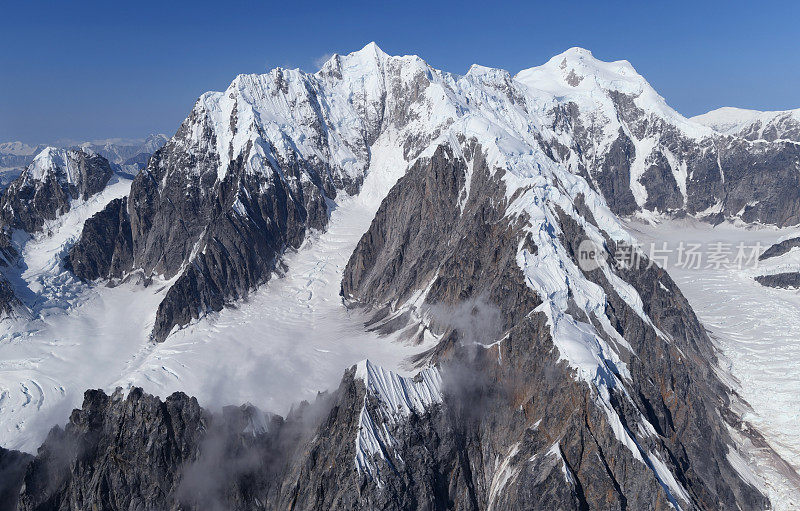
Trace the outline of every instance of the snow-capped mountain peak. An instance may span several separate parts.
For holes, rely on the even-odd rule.
[[[781,111],[762,111],[730,107],[722,107],[691,118],[695,122],[707,126],[724,135],[739,136],[752,140],[767,140],[772,141],[779,140],[800,141],[800,109]]]
[[[76,182],[76,170],[73,164],[73,158],[75,151],[66,150],[48,146],[35,156],[33,161],[23,173],[28,178],[39,181],[43,181],[52,175],[61,181],[72,184]]]
[[[553,57],[545,64],[520,71],[515,78],[522,82],[539,89],[556,91],[555,87],[561,88],[566,87],[582,90],[589,90],[599,86],[607,90],[613,90],[638,95],[648,88],[652,89],[644,78],[638,74],[631,64],[626,60],[607,62],[596,59],[589,50],[577,47],[573,47],[560,54]]]
[[[561,103],[575,102],[582,111],[603,113],[607,119],[612,120],[617,116],[617,106],[610,96],[621,94],[631,98],[634,104],[648,114],[654,114],[669,123],[680,128],[684,133],[695,138],[712,135],[712,131],[687,119],[668,105],[643,76],[639,74],[629,61],[625,60],[606,62],[595,58],[591,52],[583,48],[575,47],[551,58],[546,64],[520,71],[514,78],[534,91],[537,96],[550,95]]]

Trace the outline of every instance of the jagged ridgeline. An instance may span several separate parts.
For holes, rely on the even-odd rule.
[[[627,61],[604,63],[575,48],[519,75],[474,65],[464,77],[433,69],[418,57],[390,57],[372,43],[357,53],[332,57],[317,74],[277,69],[265,75],[239,75],[226,91],[203,94],[177,132],[134,179],[128,197],[115,199],[88,221],[66,257],[73,272],[85,281],[117,282],[134,276],[169,287],[156,313],[152,339],[163,342],[174,330],[245,297],[279,270],[284,252],[300,247],[311,230],[325,230],[338,197],[360,193],[377,147],[397,149],[391,165],[403,170],[351,255],[341,282],[342,300],[371,314],[370,329],[435,337],[437,344],[414,360],[421,372],[405,378],[366,361],[346,371],[338,389],[282,418],[244,407],[213,415],[182,393],[162,401],[138,390],[110,395],[91,390],[64,430],[54,429],[34,460],[3,452],[14,471],[20,509],[671,509],[764,509],[770,506],[739,452],[743,443],[766,445],[733,411],[736,397],[718,375],[715,349],[689,304],[667,273],[642,257],[629,268],[612,264],[616,250],[636,242],[621,225],[619,216],[693,216],[713,223],[732,218],[781,226],[800,222],[796,117],[736,119],[736,127],[724,132],[676,114]],[[587,239],[601,251],[596,267],[580,266],[579,245]]]
[[[114,278],[135,272],[173,282],[158,311],[152,337],[161,342],[172,330],[246,295],[269,278],[284,250],[298,247],[309,229],[325,229],[329,203],[340,193],[356,193],[370,164],[371,146],[381,139],[403,148],[403,167],[448,139],[456,147],[458,137],[493,140],[482,149],[501,167],[525,168],[526,177],[532,178],[541,160],[584,178],[616,214],[689,214],[715,222],[734,217],[782,226],[800,223],[799,146],[786,139],[797,135],[798,121],[792,116],[767,132],[781,130],[782,136],[757,137],[753,128],[744,136],[722,134],[675,113],[627,61],[603,63],[581,48],[570,50],[542,66],[511,75],[505,71],[474,66],[465,77],[434,70],[418,57],[389,57],[372,45],[349,56],[334,56],[316,75],[281,68],[264,75],[239,75],[226,91],[203,94],[174,137],[152,157],[146,170],[136,177],[122,215],[112,211],[93,220],[70,258],[79,278]],[[100,229],[115,232],[118,239],[97,240],[93,233]],[[93,267],[108,268],[110,273],[98,272]]]

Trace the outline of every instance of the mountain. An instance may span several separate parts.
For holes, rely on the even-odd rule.
[[[111,162],[119,165],[126,171],[134,175],[146,165],[148,158],[166,143],[168,137],[162,134],[150,134],[143,140],[136,140],[114,139],[100,141],[84,142],[76,145],[81,149],[101,155]]]
[[[24,167],[30,163],[35,155],[41,151],[45,146],[41,145],[37,146],[32,146],[19,142],[7,142],[5,143],[0,143],[0,187],[4,188],[12,181],[18,177]]]
[[[554,157],[576,173],[585,173],[604,196],[614,212],[620,215],[638,214],[647,218],[665,213],[671,216],[687,214],[713,222],[731,219],[785,226],[799,223],[797,167],[800,151],[797,144],[780,139],[744,138],[744,134],[722,135],[675,112],[626,61],[607,63],[596,60],[585,50],[573,49],[541,66],[520,72],[515,79],[534,90],[543,90],[549,93],[539,110],[557,134],[549,140]]]
[[[354,195],[374,206],[335,283],[343,308],[386,344],[390,339],[418,347],[407,376],[365,360],[345,371],[338,388],[280,418],[242,406],[217,416],[183,393],[161,400],[134,388],[111,395],[90,390],[64,429],[54,429],[32,462],[26,461],[19,509],[68,508],[149,509],[181,508],[420,509],[766,509],[772,503],[753,459],[756,450],[779,464],[787,481],[799,478],[741,414],[746,407],[723,370],[717,348],[671,276],[639,251],[622,218],[687,217],[782,225],[798,224],[798,144],[784,140],[752,140],[710,128],[677,114],[626,61],[603,63],[577,47],[512,77],[507,71],[474,65],[464,77],[436,70],[416,56],[390,57],[372,43],[356,53],[332,56],[315,74],[278,68],[264,75],[239,75],[225,91],[203,94],[179,129],[131,183],[129,195],[104,202],[82,225],[79,238],[61,247],[66,267],[88,286],[140,283],[157,289],[149,315],[150,339],[168,344],[150,360],[133,357],[125,367],[148,363],[164,368],[175,338],[196,327],[218,330],[208,317],[270,288],[291,262],[290,254],[321,241],[317,234],[332,229],[337,210]],[[300,317],[306,300],[296,292],[284,313]],[[280,318],[265,318],[258,342],[267,342]],[[216,359],[197,371],[200,380],[220,368]],[[321,254],[319,265],[343,249],[340,244]],[[298,339],[298,356],[315,357]],[[308,284],[305,297],[320,291]]]
[[[34,157],[33,161],[10,183],[0,199],[0,264],[5,270],[0,278],[0,318],[23,318],[32,319],[29,307],[20,298],[20,293],[26,294],[22,289],[16,289],[12,281],[16,280],[18,269],[26,263],[21,257],[24,238],[48,231],[48,225],[55,223],[69,212],[74,206],[85,202],[105,189],[114,174],[109,162],[101,156],[77,150],[69,150],[46,147]]]
[[[46,221],[55,219],[69,210],[73,200],[85,200],[104,189],[114,172],[108,161],[101,156],[78,150],[67,150],[48,147],[41,151],[25,169],[17,179],[10,183],[6,191],[0,199],[0,220],[5,226],[33,233],[40,230]]]
[[[691,118],[696,122],[712,128],[721,133],[745,138],[752,141],[764,140],[769,141],[785,140],[795,142],[800,142],[800,109],[784,111],[770,111],[766,112],[728,107],[724,107]]]
[[[117,257],[134,262],[128,269],[177,279],[160,308],[152,337],[162,341],[174,328],[222,307],[227,300],[240,298],[269,278],[277,256],[287,247],[298,247],[307,228],[324,229],[326,201],[334,199],[338,190],[355,193],[369,165],[370,146],[380,139],[402,146],[405,160],[412,160],[448,136],[491,136],[512,143],[538,147],[548,158],[587,180],[617,215],[693,215],[715,222],[730,218],[784,225],[800,222],[800,186],[796,186],[800,147],[786,142],[755,142],[720,135],[675,113],[628,62],[603,63],[583,49],[571,49],[542,66],[520,72],[514,79],[507,72],[474,66],[464,78],[437,71],[416,57],[389,57],[373,45],[349,56],[334,56],[316,75],[279,69],[265,75],[240,75],[224,93],[205,93],[171,141],[134,184],[129,205],[133,253]],[[488,125],[483,129],[469,125],[475,118]]]
[[[152,134],[144,139],[136,140],[115,139],[78,143],[68,142],[56,145],[59,148],[72,149],[100,155],[119,167],[123,171],[134,175],[145,166],[150,155],[162,147],[168,138],[162,134]],[[0,143],[0,184],[4,187],[18,176],[33,160],[35,156],[48,147],[53,146],[41,145],[33,146],[19,142]]]

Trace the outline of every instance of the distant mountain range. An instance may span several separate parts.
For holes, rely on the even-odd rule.
[[[70,149],[80,149],[100,155],[123,171],[134,175],[145,166],[149,156],[164,145],[168,139],[167,135],[159,134],[152,134],[143,139],[113,139],[83,142],[66,142],[48,146],[47,144],[31,145],[20,142],[8,142],[0,143],[0,186],[4,187],[20,174],[23,169],[32,162],[34,157],[47,147],[54,147]]]

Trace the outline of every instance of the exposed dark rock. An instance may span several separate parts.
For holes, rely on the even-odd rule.
[[[765,286],[778,288],[795,289],[800,288],[800,272],[787,272],[789,273],[784,273],[756,276],[755,279],[757,282]]]
[[[721,218],[740,218],[745,221],[787,226],[800,223],[800,176],[797,171],[800,160],[800,144],[785,141],[785,137],[713,135],[697,137],[685,133],[659,116],[638,107],[633,96],[609,89],[607,93],[615,105],[621,127],[614,142],[607,148],[596,146],[598,138],[591,112],[581,112],[578,106],[572,103],[553,110],[554,131],[572,138],[572,145],[566,148],[560,140],[544,140],[542,144],[556,146],[560,150],[546,151],[554,160],[564,163],[578,159],[581,168],[573,170],[583,176],[583,168],[588,170],[589,179],[596,183],[611,209],[619,215],[630,215],[641,209],[680,215],[687,213],[695,215],[715,206],[719,207]],[[645,159],[645,171],[639,180],[648,192],[645,204],[637,205],[631,191],[630,168],[636,157]],[[649,154],[636,154],[634,142],[646,139],[654,143]],[[686,174],[685,200],[675,177]],[[706,216],[704,220],[717,218]]]
[[[400,419],[387,416],[380,396],[367,391],[364,380],[354,377],[353,369],[346,373],[337,392],[311,405],[302,406],[285,419],[273,415],[265,430],[255,431],[248,407],[226,408],[223,416],[209,414],[184,394],[174,394],[163,402],[134,388],[124,400],[120,392],[110,397],[98,391],[87,392],[82,410],[74,411],[65,429],[55,428],[26,469],[19,510],[72,509],[137,510],[370,509],[480,510],[492,505],[500,509],[579,509],[587,504],[587,489],[571,484],[563,454],[552,452],[553,439],[543,430],[529,430],[514,451],[495,451],[494,441],[507,429],[500,420],[511,419],[512,430],[519,429],[524,414],[507,406],[514,395],[498,384],[485,382],[463,386],[457,374],[462,371],[455,365],[446,380],[452,384],[443,403]],[[375,429],[386,431],[393,439],[381,456],[370,460],[382,470],[377,480],[358,469],[355,462],[362,409],[372,417]],[[587,437],[563,448],[581,450],[579,466],[597,465],[598,445]],[[656,508],[667,506],[653,483],[631,492],[631,503],[658,501]],[[521,461],[504,486],[505,456]],[[618,494],[601,496],[607,508],[621,508]],[[474,361],[468,371],[483,372],[479,367],[495,365],[486,358]],[[566,415],[571,428],[579,427],[584,417]],[[618,463],[637,464],[629,455],[620,450]],[[522,477],[526,472],[538,475],[532,479]]]
[[[134,388],[124,400],[120,390],[111,397],[100,391],[86,391],[83,408],[73,412],[65,429],[57,427],[52,430],[25,474],[24,487],[19,506],[20,510],[69,509],[130,509],[149,510],[164,509],[164,497],[175,489],[178,483],[179,468],[195,457],[208,420],[207,416],[194,399],[176,393],[162,402]]]
[[[429,288],[425,303],[455,304],[482,294],[500,308],[505,336],[501,343],[487,351],[485,365],[469,377],[482,379],[510,392],[513,398],[482,413],[482,419],[468,429],[481,447],[475,457],[490,461],[520,445],[519,461],[511,465],[516,474],[532,471],[529,460],[544,464],[544,454],[553,444],[527,446],[532,429],[554,440],[576,483],[571,489],[552,486],[537,489],[569,500],[558,501],[563,508],[620,509],[666,508],[670,498],[680,501],[681,496],[667,494],[656,476],[615,437],[607,415],[597,408],[593,389],[574,380],[567,365],[558,362],[544,315],[532,313],[541,300],[527,285],[515,259],[517,247],[525,238],[524,229],[506,217],[500,170],[493,176],[480,159],[480,151],[464,153],[474,160],[470,196],[461,212],[458,207],[465,163],[441,147],[430,161],[419,161],[388,194],[371,226],[358,245],[345,270],[342,292],[351,302],[379,309],[389,303],[401,304],[416,292]],[[625,303],[599,269],[585,275],[603,288],[609,300],[606,312],[609,321],[631,345],[634,352],[620,351],[632,377],[625,385],[632,400],[612,388],[610,401],[628,433],[637,431],[645,419],[658,433],[650,437],[635,435],[641,453],[657,453],[690,495],[689,505],[702,509],[739,506],[757,510],[767,505],[766,498],[742,479],[724,456],[732,442],[718,415],[728,407],[727,389],[711,370],[715,356],[712,344],[680,291],[661,268],[643,266],[620,272],[620,276],[637,290],[655,327],[669,335],[664,339]],[[526,507],[522,496],[534,494],[522,477],[510,480],[504,495],[505,508]],[[575,254],[578,243],[586,237],[581,228],[562,211],[559,226],[564,244]],[[431,357],[444,361],[458,353],[456,332],[447,333]],[[583,318],[596,326],[598,318]]]
[[[174,157],[171,143],[154,157],[149,168],[135,180],[129,200],[134,250],[134,267],[145,269],[145,274],[162,273],[169,279],[179,271],[183,271],[161,302],[152,336],[157,341],[163,340],[175,326],[181,326],[209,311],[218,311],[229,301],[245,297],[256,286],[268,280],[284,250],[300,247],[307,229],[323,229],[327,223],[327,206],[321,182],[300,184],[300,174],[307,163],[297,160],[285,162],[281,168],[273,168],[270,176],[254,176],[244,170],[245,154],[231,164],[224,180],[215,184],[200,179],[199,185],[184,193],[185,185],[176,184],[159,189],[160,171],[167,173],[167,179],[180,179],[163,160]],[[213,188],[211,192],[201,189],[204,183]],[[210,173],[216,178],[216,167]]]
[[[0,228],[0,267],[7,267],[16,263],[19,257],[19,253],[12,240],[11,234],[7,228]]]
[[[630,139],[620,130],[619,136],[610,147],[608,151],[604,156],[602,166],[594,177],[601,192],[612,210],[621,215],[629,215],[636,211],[637,207],[630,185],[630,167],[635,157],[635,149]]]
[[[659,152],[654,152],[647,160],[647,169],[642,176],[640,181],[644,186],[647,192],[647,200],[644,205],[646,209],[664,212],[677,210],[683,207],[684,201],[668,161],[664,155]]]
[[[70,248],[66,262],[67,268],[80,278],[87,281],[91,281],[100,278],[122,278],[126,272],[132,269],[133,257],[133,251],[130,221],[127,210],[127,197],[111,201],[104,210],[96,214],[85,222],[79,240]]]
[[[17,451],[9,450],[0,447],[0,511],[15,511],[17,507],[18,498],[27,466],[33,458],[31,455]]]
[[[28,310],[16,295],[13,288],[10,283],[4,275],[0,274],[0,318],[10,317],[14,317],[21,313],[27,313]]]
[[[743,126],[737,135],[752,141],[761,140],[773,141],[780,140],[790,140],[796,142],[800,142],[800,121],[790,112],[781,112],[771,119],[767,120],[757,120],[749,125]]]
[[[793,248],[800,247],[800,237],[796,238],[791,238],[775,244],[771,246],[759,256],[759,260],[764,260],[782,255],[789,252]]]

